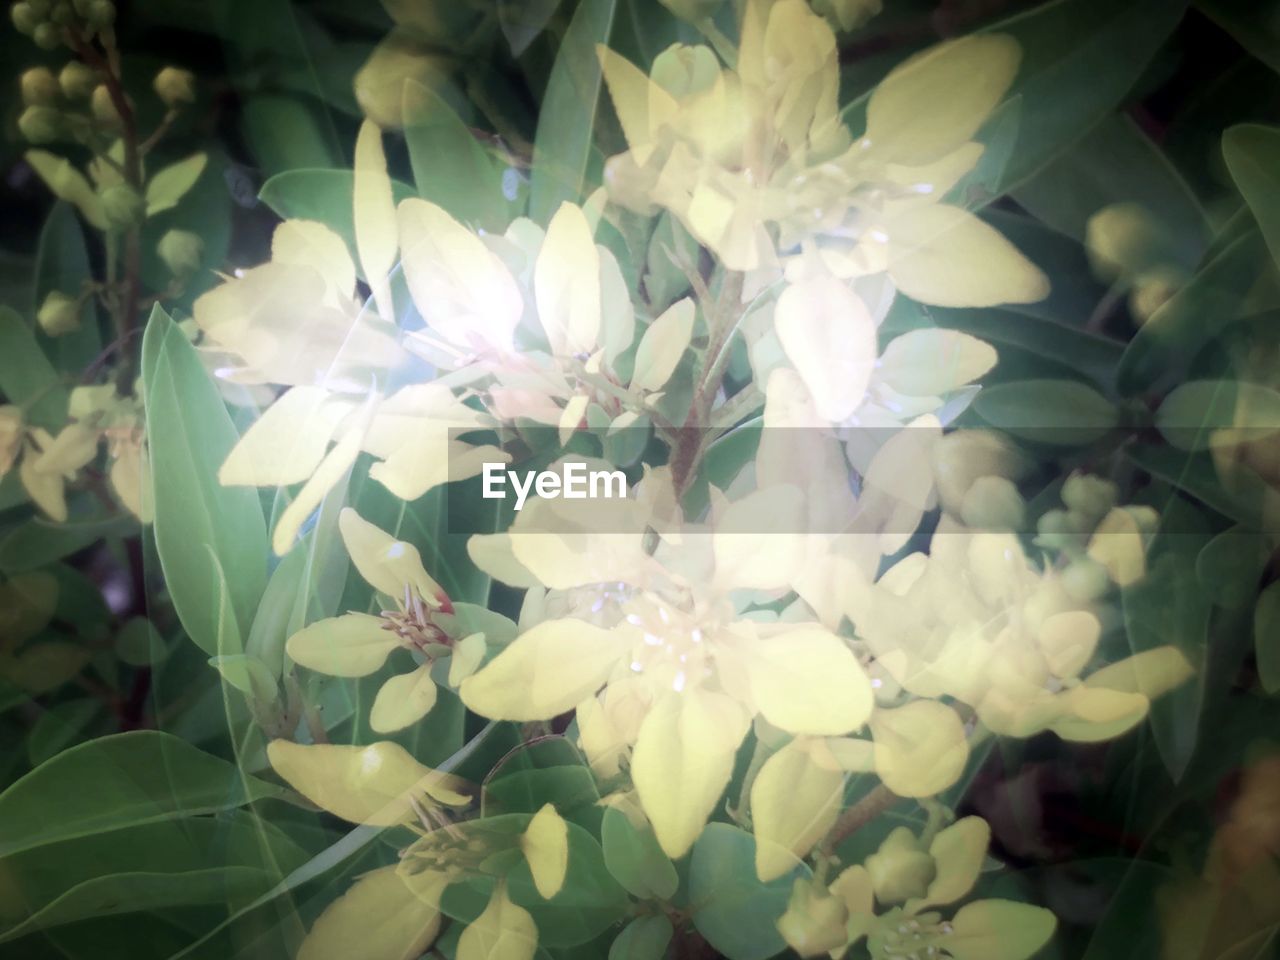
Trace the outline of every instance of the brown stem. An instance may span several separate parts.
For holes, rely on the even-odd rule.
[[[820,849],[823,854],[830,856],[845,839],[895,805],[901,798],[882,784],[870,791],[851,807],[844,811],[827,835]]]

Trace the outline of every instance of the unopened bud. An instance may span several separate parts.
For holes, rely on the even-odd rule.
[[[26,70],[20,77],[21,96],[26,106],[50,106],[56,103],[59,92],[59,85],[53,74],[47,67],[37,67]]]
[[[11,19],[18,32],[24,35],[31,36],[43,19],[29,2],[18,2],[11,7]]]
[[[960,514],[967,493],[978,478],[988,476],[1002,477],[1011,480],[1018,480],[1026,473],[1028,466],[1026,459],[1010,443],[997,433],[980,430],[961,430],[944,436],[934,447],[934,471],[938,493],[944,509],[953,514]]]
[[[61,336],[79,329],[80,325],[80,306],[77,299],[59,291],[51,291],[47,296],[37,312],[37,322],[46,335],[53,337]]]
[[[997,476],[984,476],[975,480],[965,495],[960,512],[961,521],[967,526],[982,530],[1020,532],[1025,522],[1025,501],[1014,484],[1006,478]]]
[[[90,102],[91,113],[97,122],[106,127],[113,128],[119,126],[121,122],[121,117],[109,90],[106,84],[100,83],[92,91]]]
[[[76,13],[70,0],[59,0],[52,9],[50,15],[50,21],[60,26],[68,26],[72,24],[76,17]]]
[[[197,235],[189,231],[179,230],[169,230],[162,237],[157,246],[157,254],[168,269],[175,277],[186,278],[200,268],[204,246],[202,239]]]
[[[1062,502],[1072,511],[1082,516],[1090,526],[1104,516],[1115,506],[1118,498],[1118,487],[1111,481],[1101,477],[1073,472],[1064,483],[1061,493]]]
[[[180,103],[193,103],[195,99],[195,77],[190,71],[170,66],[159,71],[154,79],[153,87],[159,99],[170,109],[176,108]]]
[[[84,100],[90,97],[98,83],[99,78],[97,72],[80,61],[72,60],[65,65],[58,75],[58,83],[64,96],[70,100]]]
[[[11,404],[0,406],[0,477],[4,476],[11,469],[20,449],[23,436],[23,418],[21,409]]]
[[[1045,512],[1038,520],[1036,543],[1043,548],[1064,551],[1078,550],[1083,549],[1085,537],[1089,531],[1085,527],[1083,518],[1078,514],[1064,510],[1054,509]]]
[[[1099,563],[1091,559],[1081,557],[1070,563],[1063,572],[1061,582],[1068,595],[1076,602],[1087,604],[1100,599],[1110,590],[1111,580],[1107,569]]]
[[[931,855],[920,849],[919,841],[907,827],[897,827],[889,834],[877,852],[868,857],[864,864],[870,876],[877,900],[882,903],[897,903],[925,895],[937,872],[936,863]]]
[[[84,17],[90,26],[96,29],[101,29],[111,26],[114,22],[116,14],[115,5],[109,0],[92,0],[85,7]]]
[[[120,183],[104,188],[100,193],[104,214],[109,224],[115,229],[126,230],[141,223],[145,215],[145,204],[141,195],[129,185]]]
[[[839,898],[834,896],[810,879],[802,878],[795,881],[786,911],[777,922],[777,928],[789,946],[802,957],[815,957],[838,950],[847,944],[848,906]]]
[[[45,21],[38,24],[32,32],[32,39],[39,48],[49,51],[57,49],[62,44],[62,30],[52,22]]]
[[[64,136],[66,129],[63,116],[57,109],[44,106],[28,106],[18,118],[18,128],[23,137],[32,144],[47,144],[58,140]]]

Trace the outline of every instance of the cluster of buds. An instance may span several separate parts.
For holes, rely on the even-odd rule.
[[[115,4],[107,0],[24,0],[20,0],[11,7],[11,20],[19,32],[30,37],[43,50],[53,50],[63,45],[70,45],[71,30],[78,34],[91,36],[112,26],[116,16]]]

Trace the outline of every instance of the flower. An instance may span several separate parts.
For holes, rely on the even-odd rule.
[[[374,615],[353,612],[315,622],[289,637],[285,648],[291,658],[303,667],[337,676],[358,678],[379,670],[391,652],[402,647],[415,655],[416,669],[390,678],[383,684],[373,703],[369,724],[378,733],[390,733],[417,722],[431,710],[438,696],[432,669],[437,661],[449,659],[448,685],[456,687],[484,660],[489,643],[501,644],[515,628],[499,615],[461,604],[457,609],[439,585],[424,570],[417,547],[394,538],[347,508],[338,516],[341,537],[358,571],[376,591],[395,600],[395,607]],[[489,631],[473,630],[469,627],[482,624]]]

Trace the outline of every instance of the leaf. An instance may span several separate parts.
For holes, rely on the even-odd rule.
[[[670,920],[665,915],[651,915],[634,919],[619,933],[610,948],[608,960],[662,960],[666,955],[666,949],[672,938],[674,930]]]
[[[1253,532],[1242,526],[1235,526],[1214,537],[1198,554],[1196,560],[1197,579],[1210,599],[1217,605],[1230,609],[1242,609],[1254,603],[1263,574],[1272,553],[1272,544],[1265,534]]]
[[[680,879],[672,862],[662,850],[652,830],[647,823],[642,828],[637,826],[623,810],[610,806],[605,809],[601,830],[601,840],[605,862],[612,876],[633,895],[642,899],[668,900],[676,894]]]
[[[232,606],[241,627],[249,624],[266,584],[267,530],[257,493],[251,488],[221,487],[216,478],[218,468],[239,438],[216,387],[211,383],[192,345],[161,308],[155,307],[143,339],[142,363],[152,468],[156,547],[171,597],[186,631],[205,652],[217,656],[218,606],[211,592],[215,565],[226,571]]]
[[[481,147],[471,129],[462,122],[452,108],[426,86],[409,79],[405,85],[404,103],[405,137],[418,196],[438,205],[461,222],[497,233],[505,228],[510,217],[508,201],[503,188],[503,174],[487,150]]]
[[[242,654],[229,654],[210,658],[209,662],[219,673],[226,682],[249,697],[252,702],[266,704],[274,702],[278,696],[276,678],[262,661],[253,656]]]
[[[542,100],[535,141],[530,196],[530,215],[536,222],[547,222],[564,201],[577,201],[585,195],[588,169],[593,150],[594,121],[602,84],[602,73],[595,49],[597,43],[606,43],[612,30],[617,0],[584,0],[577,8],[563,39]]]
[[[145,191],[146,215],[150,217],[171,209],[192,189],[207,165],[208,158],[206,154],[198,152],[159,171],[148,180]]]
[[[1168,645],[1176,646],[1196,673],[1195,679],[1158,699],[1152,706],[1149,720],[1159,753],[1174,781],[1180,780],[1195,749],[1205,689],[1210,605],[1197,584],[1192,557],[1171,549],[1162,553],[1151,563],[1146,577],[1122,591],[1124,624],[1133,654]],[[1191,538],[1173,535],[1180,541]]]
[[[1246,527],[1257,527],[1263,522],[1263,496],[1269,488],[1259,482],[1259,487],[1252,490],[1227,489],[1221,482],[1212,460],[1208,454],[1190,455],[1167,446],[1142,444],[1125,447],[1127,458],[1144,470],[1180,489],[1222,515]]]
[[[1168,442],[1179,449],[1195,451],[1209,448],[1214,431],[1234,427],[1245,431],[1244,438],[1251,441],[1263,439],[1280,429],[1280,393],[1262,385],[1232,380],[1197,380],[1177,386],[1162,402],[1155,415],[1156,426]]]
[[[1229,128],[1223,135],[1222,144],[1223,155],[1231,175],[1258,223],[1274,261],[1280,266],[1280,169],[1280,129],[1254,124],[1243,124]]]
[[[1083,446],[1104,436],[1119,424],[1119,411],[1108,400],[1092,388],[1078,381],[1042,379],[1000,384],[984,388],[974,400],[973,408],[988,423],[1021,438],[1054,445]]]
[[[264,183],[259,193],[259,199],[283,218],[312,220],[320,222],[340,235],[350,250],[355,250],[354,206],[354,174],[351,170],[309,169],[291,169],[273,176]],[[398,205],[402,200],[416,196],[416,190],[401,182],[392,180],[393,201]]]
[[[70,839],[158,821],[231,809],[260,798],[279,796],[282,789],[252,777],[243,777],[233,765],[202,751],[179,738],[157,731],[137,731],[103,737],[66,750],[11,784],[0,796],[0,857]]]
[[[34,424],[57,430],[65,421],[68,399],[67,391],[60,381],[57,373],[38,344],[31,330],[18,314],[9,307],[0,305],[0,391],[10,403],[26,406],[26,418]]]
[[[1259,595],[1254,612],[1254,628],[1255,648],[1259,678],[1267,693],[1274,694],[1280,691],[1280,582],[1274,582]]]
[[[104,539],[112,539],[135,533],[140,529],[137,520],[130,515],[116,515],[99,519],[54,523],[37,516],[14,526],[0,541],[0,570],[11,573],[37,569],[74,554]]]
[[[544,30],[560,5],[560,0],[498,0],[497,11],[499,26],[511,49],[512,56],[518,58],[527,48],[540,32]]]
[[[694,925],[713,947],[731,960],[764,960],[782,951],[786,946],[775,925],[785,911],[794,880],[810,875],[808,868],[801,864],[787,874],[765,883],[758,881],[755,868],[755,842],[751,835],[736,827],[721,823],[710,823],[694,845],[689,868],[689,897]]]
[[[38,309],[50,291],[59,291],[72,296],[78,295],[86,282],[93,279],[83,231],[71,205],[60,201],[53,206],[41,229],[36,258],[33,310]],[[56,368],[69,372],[79,372],[91,363],[102,348],[96,305],[93,299],[88,297],[81,312],[79,329],[57,337],[48,337],[41,331],[36,332],[36,340]]]
[[[1196,0],[1195,7],[1229,34],[1247,51],[1275,71],[1280,72],[1280,33],[1276,30],[1275,4],[1257,0]]]

